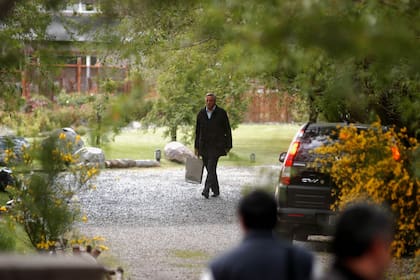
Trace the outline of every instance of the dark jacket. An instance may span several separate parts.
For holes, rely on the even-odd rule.
[[[255,231],[247,234],[240,246],[223,256],[217,259],[209,265],[214,280],[250,280],[293,279],[297,280],[304,279],[311,279],[312,273],[313,258],[311,254],[303,249],[295,247],[290,244],[278,239],[269,231]]]
[[[200,156],[217,157],[225,155],[232,147],[232,142],[231,129],[228,117],[226,111],[220,107],[216,106],[209,120],[205,108],[201,109],[197,115],[195,139],[195,149],[198,149]]]
[[[324,276],[319,279],[323,280],[367,280],[356,274],[346,267],[339,262],[335,261],[335,262],[331,270],[327,272]]]

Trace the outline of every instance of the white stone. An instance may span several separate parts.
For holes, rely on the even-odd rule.
[[[100,167],[104,167],[105,165],[105,155],[102,149],[94,147],[84,147],[75,152],[75,155],[79,156],[78,157],[78,161],[83,164],[90,165],[97,165]]]
[[[187,158],[190,158],[195,157],[194,153],[183,144],[179,142],[174,141],[165,145],[164,150],[165,158],[171,161],[177,162],[180,163],[185,163]]]

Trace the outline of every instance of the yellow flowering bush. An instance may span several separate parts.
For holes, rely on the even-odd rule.
[[[9,212],[13,221],[22,225],[33,246],[39,250],[53,250],[56,246],[65,247],[63,236],[71,230],[74,223],[87,218],[79,212],[78,204],[72,203],[73,196],[80,190],[90,188],[90,182],[99,172],[99,168],[80,164],[73,153],[73,145],[63,132],[53,137],[48,138],[41,143],[33,143],[29,149],[25,148],[23,156],[24,160],[10,167],[14,169],[15,184],[6,188],[15,200],[15,205]],[[80,141],[80,137],[76,137],[76,141]]]
[[[418,230],[420,214],[419,206],[420,198],[418,191],[420,180],[415,174],[414,167],[412,163],[415,152],[419,150],[419,144],[416,139],[408,136],[405,129],[398,131],[392,128],[385,130],[378,121],[366,130],[359,130],[353,125],[339,129],[336,136],[338,140],[329,145],[318,148],[315,152],[320,155],[317,159],[317,163],[325,173],[329,173],[336,186],[332,194],[336,200],[332,207],[339,210],[346,204],[357,199],[367,199],[376,203],[388,205],[392,210],[396,218],[396,232],[393,247],[396,256],[400,257],[414,253],[420,253],[418,246],[420,235]]]
[[[103,243],[107,240],[104,237],[100,236],[89,237],[85,236],[81,235],[83,236],[73,236],[73,237],[70,241],[70,245],[72,246],[77,245],[81,246],[86,247],[89,245],[93,247],[93,248],[97,248],[101,250],[102,251],[106,251],[110,249]]]

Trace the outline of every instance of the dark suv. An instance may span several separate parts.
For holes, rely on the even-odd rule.
[[[283,164],[281,170],[278,184],[276,188],[275,196],[278,204],[279,231],[282,236],[290,240],[298,240],[303,241],[307,240],[308,235],[331,235],[335,222],[335,213],[330,208],[332,201],[331,191],[333,186],[332,180],[328,174],[320,173],[314,166],[314,161],[317,156],[314,150],[323,145],[327,145],[332,142],[337,138],[338,133],[336,133],[339,127],[347,126],[349,124],[343,123],[308,123],[302,126],[294,138],[289,148],[288,152],[281,153],[279,159]],[[366,129],[367,127],[363,125],[354,125],[359,129]]]

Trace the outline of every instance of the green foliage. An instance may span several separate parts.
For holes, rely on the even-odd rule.
[[[14,250],[16,245],[15,232],[13,229],[12,225],[9,223],[4,219],[0,219],[0,252],[8,251],[12,251]]]
[[[305,98],[308,106],[309,120],[314,121],[320,118],[330,121],[339,121],[345,119],[361,122],[372,122],[378,115],[384,125],[394,124],[400,127],[408,127],[410,135],[419,136],[418,131],[419,123],[418,100],[420,53],[418,46],[418,34],[420,18],[418,1],[407,1],[387,2],[374,0],[368,1],[276,1],[235,0],[231,1],[209,1],[202,18],[202,36],[210,35],[226,45],[240,45],[250,53],[242,57],[238,69],[246,69],[252,66],[254,70],[247,73],[259,73],[260,77],[276,81],[277,85],[289,91],[297,92]],[[255,57],[259,57],[262,67],[255,63]]]
[[[207,92],[214,92],[218,97],[218,103],[228,111],[234,129],[241,120],[248,101],[241,95],[248,87],[248,81],[241,71],[237,71],[236,65],[232,61],[231,57],[240,58],[233,50],[222,49],[216,40],[210,36],[202,38],[197,36],[197,25],[204,12],[201,3],[190,1],[191,6],[186,5],[184,1],[143,1],[139,6],[125,0],[117,9],[112,1],[102,1],[104,15],[113,14],[113,18],[121,17],[121,22],[115,28],[116,32],[112,34],[107,33],[104,40],[111,41],[110,48],[120,50],[120,54],[124,57],[129,57],[137,62],[136,66],[142,74],[158,93],[158,97],[145,121],[151,124],[166,127],[168,136],[175,141],[177,134],[178,128],[189,126],[190,135],[199,109],[204,106],[204,97]],[[118,36],[118,41],[113,39]]]
[[[41,144],[33,143],[30,150],[24,150],[24,160],[22,164],[12,165],[16,182],[13,186],[9,186],[8,190],[15,200],[15,204],[10,213],[12,218],[18,223],[22,225],[33,247],[42,250],[48,250],[58,245],[63,246],[63,236],[70,231],[74,223],[80,216],[78,206],[71,202],[74,195],[79,191],[89,187],[89,180],[99,172],[97,168],[76,164],[77,160],[73,155],[73,142],[67,140],[64,132],[47,138]],[[41,170],[34,172],[37,166],[41,166]],[[80,137],[76,137],[76,141],[80,141]]]
[[[96,99],[94,94],[88,94],[72,93],[60,92],[59,94],[55,96],[56,101],[58,106],[77,107],[81,106],[87,103],[93,102]]]

